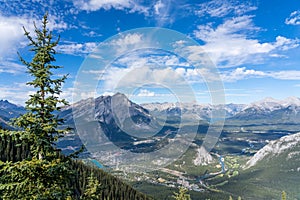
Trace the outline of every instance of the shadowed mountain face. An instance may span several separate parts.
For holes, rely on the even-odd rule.
[[[6,100],[0,100],[0,115],[4,120],[8,120],[12,118],[15,118],[26,112],[25,108],[21,106],[18,106],[9,102]]]
[[[130,118],[136,119],[135,122],[137,124],[142,123],[149,124],[151,121],[151,117],[149,111],[138,105],[132,102],[123,94],[118,93],[112,96],[101,96],[95,99],[90,98],[88,99],[82,100],[76,103],[71,106],[64,108],[60,114],[61,117],[65,119],[66,123],[69,124],[74,123],[72,119],[73,117],[78,119],[83,116],[87,118],[82,118],[83,121],[91,121],[96,120],[102,123],[110,124],[114,121],[119,123],[120,126],[123,126],[126,119]],[[139,115],[142,118],[138,118]]]
[[[11,130],[13,128],[7,123],[9,122],[5,120],[0,117],[0,128]]]
[[[6,100],[0,100],[0,127],[4,128],[5,129],[14,129],[8,124],[10,120],[10,119],[15,118],[25,113],[26,111],[24,107],[20,106],[18,106],[9,102]]]
[[[88,141],[84,141],[84,143],[88,143],[100,141],[101,144],[104,140],[102,133],[104,133],[108,140],[123,149],[129,149],[133,151],[145,151],[146,147],[151,151],[156,148],[158,144],[162,142],[158,137],[163,137],[170,134],[170,129],[175,129],[172,127],[166,127],[160,126],[155,117],[152,116],[147,109],[145,109],[139,105],[132,102],[123,94],[119,93],[112,96],[101,96],[95,99],[87,99],[76,103],[69,107],[66,107],[59,115],[66,120],[66,125],[76,128],[80,135],[84,138],[88,138]],[[167,141],[167,138],[162,139]],[[147,146],[144,148],[143,145]]]
[[[140,136],[142,136],[143,130],[151,131],[159,126],[153,117],[149,113],[149,111],[138,105],[132,102],[123,94],[118,93],[112,96],[100,96],[94,100],[90,98],[76,103],[71,106],[64,109],[60,114],[61,117],[65,119],[68,125],[72,125],[74,122],[73,118],[75,118],[77,123],[82,123],[96,121],[100,123],[109,126],[117,126],[121,129],[125,131],[132,132],[136,130],[140,131]]]

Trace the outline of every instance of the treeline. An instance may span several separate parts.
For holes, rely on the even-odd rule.
[[[99,183],[100,190],[98,195],[99,199],[108,200],[142,200],[153,199],[137,191],[130,186],[113,176],[100,169],[90,166],[85,165],[84,163],[79,160],[71,160],[71,169],[75,172],[74,177],[69,184],[73,191],[72,199],[81,199],[85,192],[88,186],[89,182],[89,177],[93,176]],[[30,158],[30,149],[29,144],[25,143],[18,145],[15,144],[20,144],[21,139],[15,135],[9,135],[9,131],[0,130],[0,161],[5,162],[10,161],[15,162]],[[61,154],[57,155],[62,158],[65,157]],[[0,196],[2,196],[1,191],[0,192]]]

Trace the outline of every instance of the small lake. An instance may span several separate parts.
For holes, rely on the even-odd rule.
[[[100,162],[94,159],[91,159],[92,162],[99,168],[103,169],[104,167]]]

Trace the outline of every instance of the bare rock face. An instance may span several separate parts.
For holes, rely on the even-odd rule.
[[[196,158],[194,160],[194,164],[199,166],[202,165],[207,165],[215,161],[214,160],[214,159],[210,154],[204,147],[201,147],[197,149]]]
[[[298,151],[294,152],[293,153],[293,148],[300,145],[300,133],[296,133],[291,135],[285,136],[277,140],[271,142],[261,149],[246,163],[245,168],[249,168],[254,166],[260,162],[261,161],[267,161],[276,157],[284,153],[285,152],[290,151],[288,155],[291,159],[294,155],[298,155],[299,153]]]

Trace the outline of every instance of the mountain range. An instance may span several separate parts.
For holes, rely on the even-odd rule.
[[[142,112],[149,117],[149,110],[152,115],[158,115],[179,116],[184,114],[187,116],[196,116],[201,120],[210,120],[213,110],[220,110],[225,112],[225,118],[233,120],[237,119],[240,120],[264,119],[267,115],[271,115],[274,121],[274,116],[280,117],[286,121],[294,121],[299,119],[300,103],[300,98],[294,97],[289,97],[283,100],[277,100],[270,97],[248,104],[236,104],[232,103],[223,105],[201,104],[193,103],[148,103],[139,105],[130,101],[125,95],[118,93],[111,96],[100,96],[95,99],[95,113],[99,118],[100,121],[104,122],[104,117],[107,123],[110,118],[107,118],[107,114],[112,110],[107,108],[110,107],[111,98],[113,97],[116,100],[114,112],[123,113],[118,116],[125,114],[128,116],[123,116],[120,118],[121,122],[130,115],[134,115]],[[18,116],[26,111],[24,107],[13,104],[6,100],[0,100],[0,117],[5,121]],[[75,103],[71,106],[63,109],[63,114],[67,121],[71,119],[70,108],[76,108],[91,105],[91,99],[86,99]],[[124,111],[125,106],[130,107],[130,113]],[[118,100],[121,104],[117,103]],[[79,110],[83,109],[76,109]]]
[[[200,120],[211,121],[212,111],[217,111],[224,112],[226,117],[227,121],[244,121],[245,124],[252,123],[256,121],[259,121],[263,123],[300,123],[300,99],[296,97],[290,97],[283,100],[277,100],[269,97],[259,101],[248,104],[233,104],[233,103],[222,105],[203,104],[183,103],[182,104],[176,103],[156,103],[142,104],[142,106],[158,116],[163,115],[180,116],[178,115],[195,116]]]
[[[300,99],[296,97],[290,97],[284,100],[276,100],[272,98],[268,98],[249,104],[231,104],[221,105],[182,103],[151,103],[139,105],[129,100],[124,94],[116,93],[115,95],[109,96],[100,96],[94,99],[91,98],[79,101],[69,106],[63,108],[59,115],[65,119],[66,125],[75,129],[74,120],[80,124],[84,124],[82,134],[90,134],[90,132],[96,132],[99,125],[108,138],[118,146],[125,149],[133,149],[146,148],[150,151],[168,142],[168,139],[172,139],[176,133],[177,129],[174,125],[185,120],[180,116],[204,121],[203,128],[207,127],[211,119],[212,114],[215,110],[220,111],[225,113],[226,119],[225,124],[231,124],[244,126],[248,124],[285,124],[298,126],[300,119]],[[6,100],[0,100],[0,126],[7,129],[13,129],[9,124],[9,120],[18,116],[26,112],[24,107],[12,104]],[[71,151],[74,147],[79,148],[81,141],[78,135],[69,134],[59,143],[61,147]],[[98,135],[90,141],[96,141],[100,139]],[[156,133],[156,129],[161,131]]]
[[[299,164],[300,138],[300,133],[294,134],[286,130],[284,138],[276,127],[279,124],[285,124],[289,127],[297,125],[300,121],[300,99],[296,97],[291,97],[284,100],[276,100],[272,98],[268,98],[249,104],[232,104],[220,105],[184,103],[151,103],[139,105],[131,101],[123,94],[119,93],[111,96],[100,96],[94,99],[90,98],[75,103],[62,109],[59,115],[65,119],[66,125],[75,128],[75,122],[83,125],[82,134],[89,134],[89,141],[82,141],[77,134],[71,133],[58,142],[58,147],[67,153],[71,152],[80,147],[82,143],[93,142],[103,139],[98,135],[90,134],[99,131],[96,127],[101,127],[107,138],[120,148],[134,152],[147,152],[159,149],[173,139],[179,129],[175,124],[183,116],[206,122],[198,130],[198,134],[191,146],[192,150],[187,152],[193,162],[189,164],[199,168],[204,164],[209,168],[211,163],[216,163],[216,153],[224,154],[240,151],[244,148],[254,152],[244,165],[240,175],[229,180],[229,184],[219,187],[225,191],[231,191],[236,194],[246,194],[253,200],[264,196],[268,199],[275,198],[281,189],[289,191],[290,195],[296,198],[300,198],[297,193],[298,187],[297,183],[300,170]],[[225,123],[226,129],[221,136],[213,154],[209,153],[198,148],[203,141],[204,133],[211,119],[212,113],[216,110],[225,113],[226,119]],[[8,121],[26,112],[24,107],[12,104],[6,100],[0,100],[0,124],[2,128],[12,129]],[[255,132],[241,130],[247,125],[257,124],[264,126],[270,124],[275,125],[276,132],[261,131]],[[193,125],[184,120],[183,131],[189,131]],[[245,188],[239,193],[235,188]],[[232,129],[230,124],[234,124]],[[161,130],[156,133],[156,129]]]
[[[229,124],[238,122],[244,125],[260,123],[261,124],[298,124],[300,121],[300,99],[296,97],[290,97],[283,100],[277,100],[272,98],[268,98],[249,104],[233,104],[233,103],[221,105],[186,103],[151,103],[139,105],[131,101],[123,94],[118,93],[111,96],[100,96],[94,99],[90,98],[75,103],[62,109],[60,116],[64,118],[67,125],[74,127],[74,116],[78,119],[85,121],[97,121],[105,128],[106,124],[116,128],[118,127],[125,132],[130,132],[134,135],[139,134],[141,135],[153,132],[162,126],[162,122],[178,123],[180,120],[184,121],[183,116],[188,119],[200,120],[209,123],[212,119],[212,112],[221,112],[225,113],[226,123]],[[0,100],[0,126],[8,129],[12,128],[9,124],[10,119],[18,116],[26,112],[24,107],[13,104],[6,100]],[[134,140],[134,137],[126,136],[129,139]],[[79,118],[83,116],[90,119]]]

